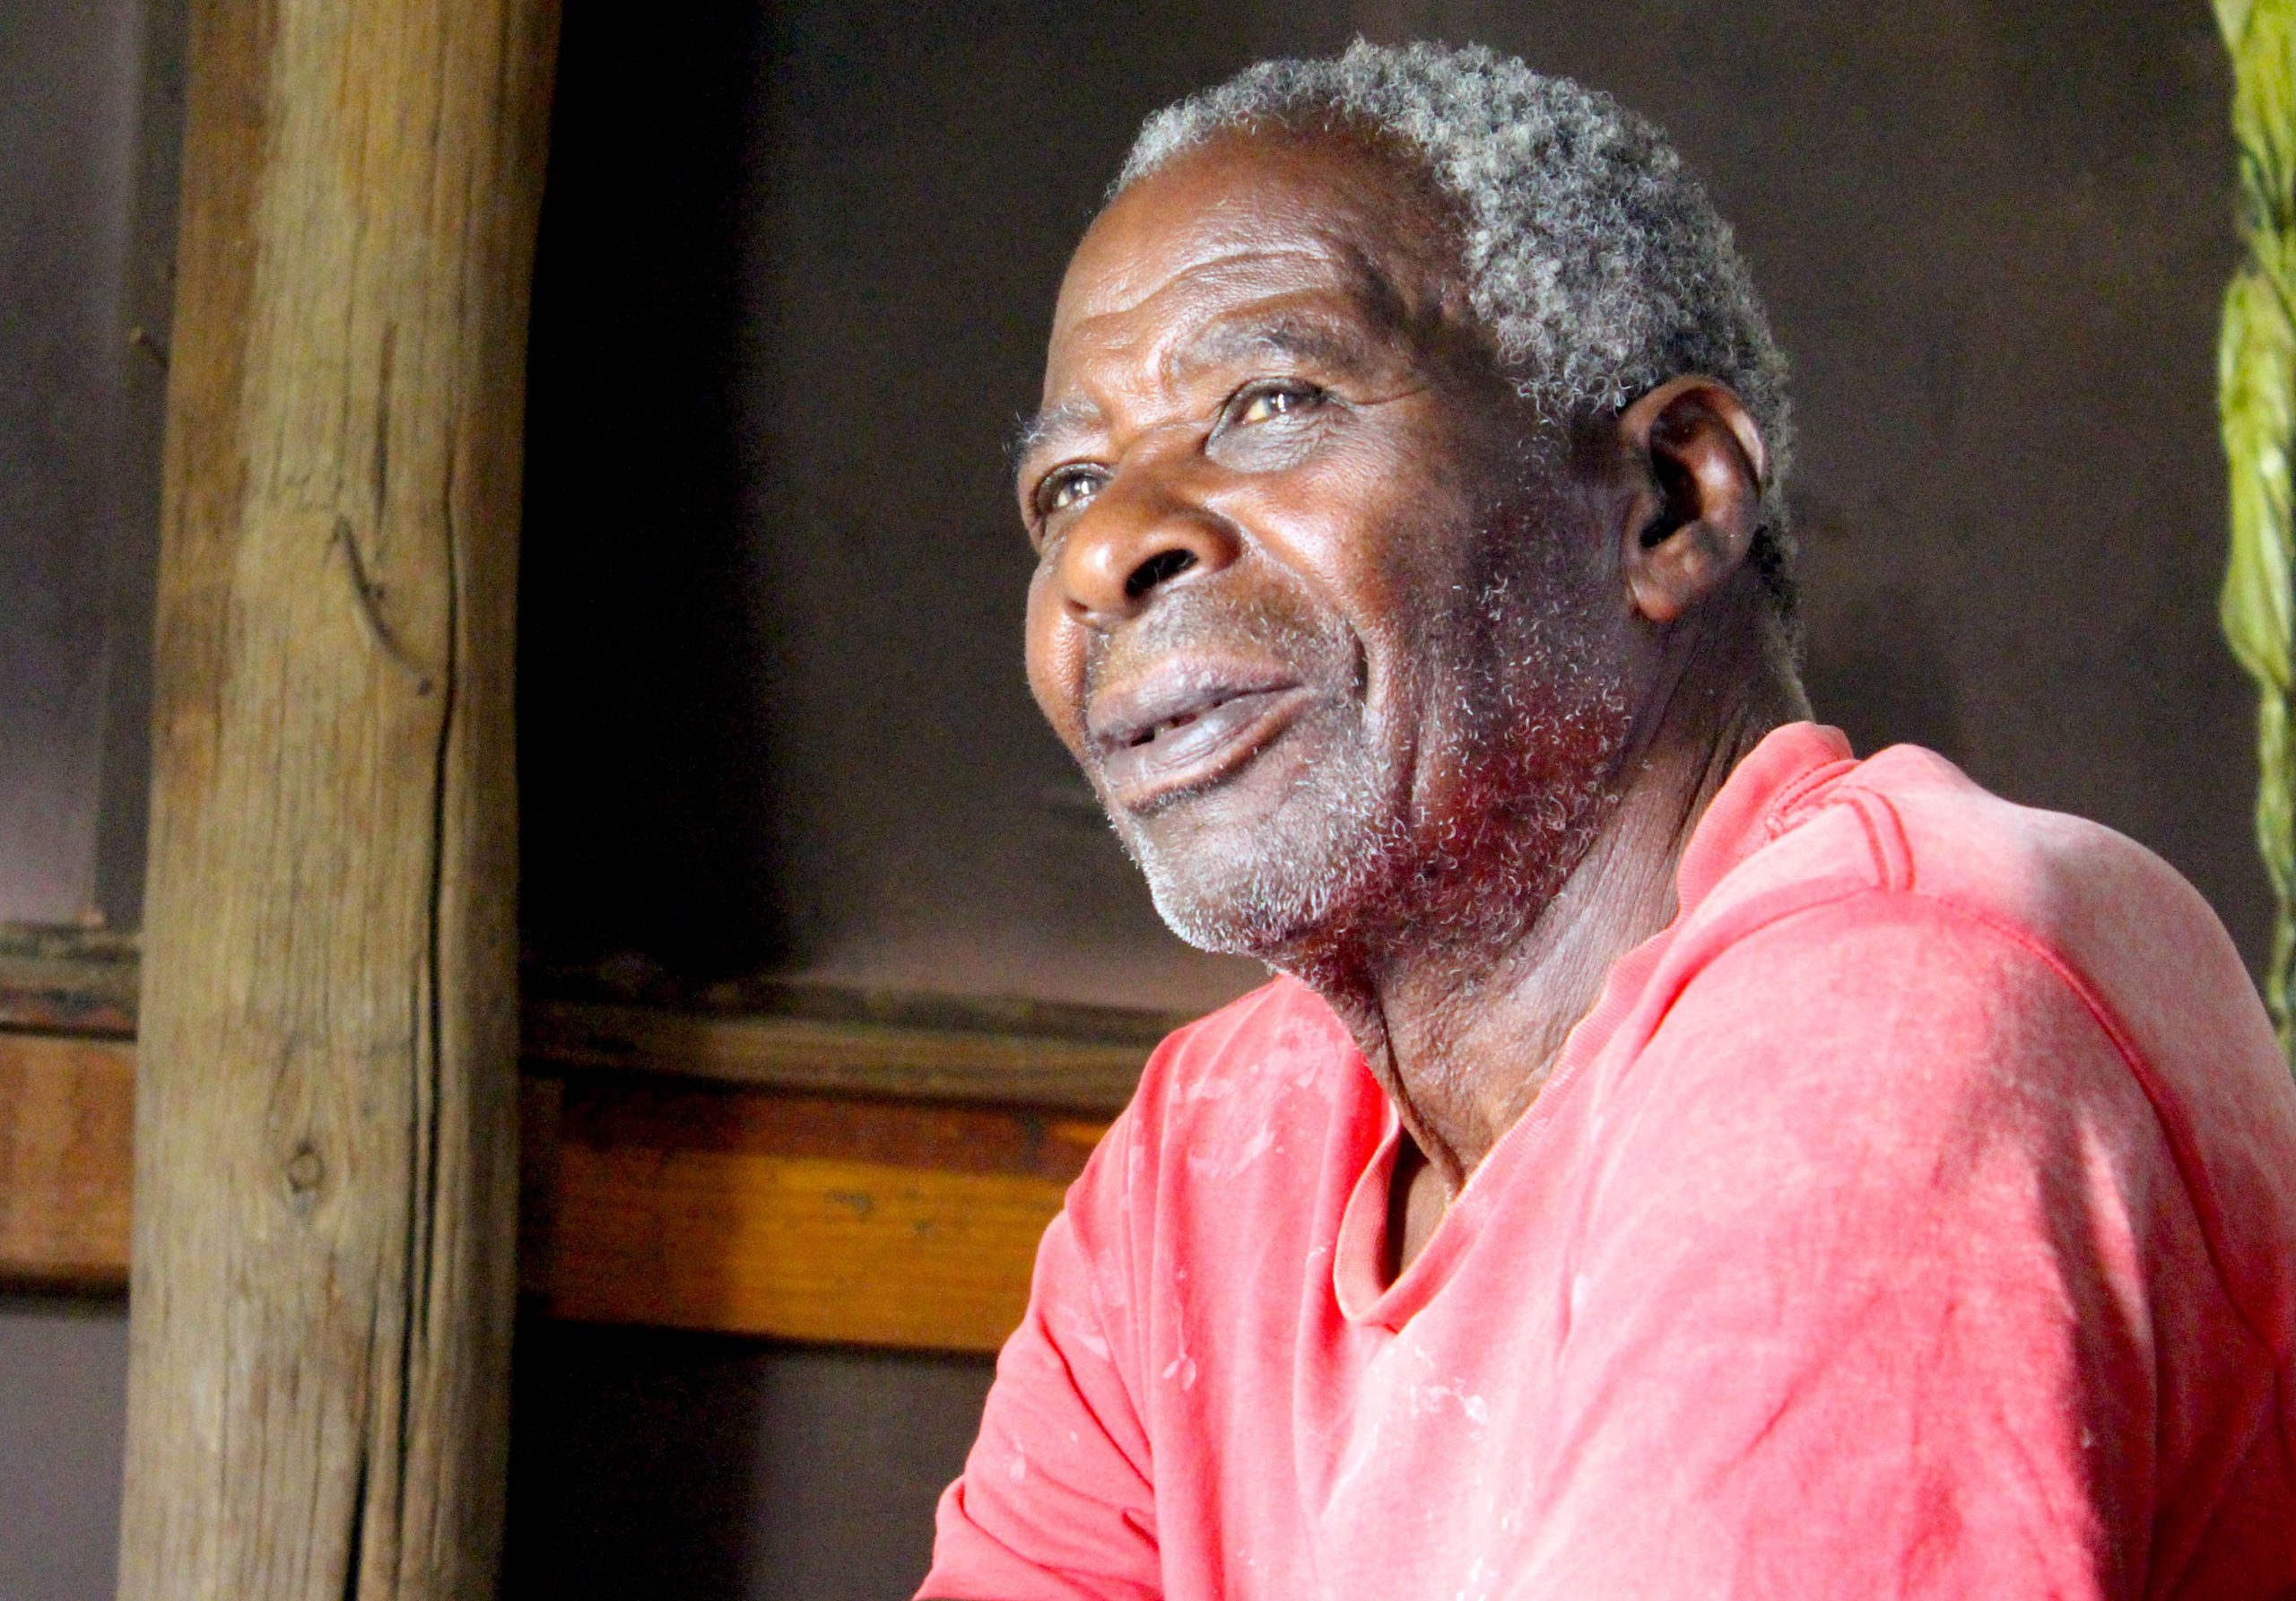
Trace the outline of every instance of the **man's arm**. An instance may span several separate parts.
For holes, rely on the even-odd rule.
[[[1040,1244],[1027,1315],[1002,1352],[978,1436],[961,1476],[944,1492],[937,1513],[935,1560],[919,1596],[944,1601],[1149,1601],[1162,1594],[1148,1449],[1125,1371],[1133,1350],[1128,1319],[1104,1314],[1100,1279],[1125,1272],[1126,1215],[1119,1189],[1134,1121],[1126,1116],[1111,1127]]]

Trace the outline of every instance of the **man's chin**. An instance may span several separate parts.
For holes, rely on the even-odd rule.
[[[1205,786],[1160,796],[1150,806],[1123,808],[1096,782],[1125,848],[1143,872],[1160,915],[1178,938],[1202,950],[1279,963],[1340,920],[1385,872],[1396,853],[1403,809],[1396,781],[1357,738],[1336,737],[1309,718],[1244,767]]]
[[[1357,830],[1352,846],[1343,847],[1326,818],[1324,828],[1288,829],[1270,825],[1246,837],[1120,825],[1118,832],[1146,878],[1156,909],[1175,935],[1198,949],[1284,965],[1346,918],[1348,909],[1363,897],[1387,856],[1375,830]]]
[[[1149,881],[1153,905],[1167,927],[1183,942],[1205,953],[1270,961],[1298,940],[1300,919],[1269,918],[1265,908],[1248,906],[1244,901],[1175,887],[1159,876],[1152,875]]]

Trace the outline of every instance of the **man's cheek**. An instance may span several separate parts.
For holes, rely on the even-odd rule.
[[[1033,664],[1028,675],[1031,696],[1057,737],[1081,762],[1084,756],[1084,726],[1081,696],[1067,678],[1037,668]]]

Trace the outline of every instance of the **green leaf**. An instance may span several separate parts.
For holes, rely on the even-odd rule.
[[[2290,443],[2296,439],[2296,331],[2266,277],[2252,269],[2235,278],[2227,293],[2220,358],[2220,399],[2224,447],[2231,467],[2231,548],[2220,605],[2224,631],[2236,658],[2265,691],[2287,692],[2292,678],[2291,516]]]
[[[2231,652],[2257,685],[2259,780],[2255,818],[2258,848],[2274,894],[2276,920],[2262,988],[2285,1052],[2296,1062],[2296,767],[2292,767],[2292,680],[2296,677],[2296,604],[2292,598],[2292,566],[2296,566],[2296,478],[2292,478],[2292,453],[2296,453],[2296,0],[2213,0],[2216,17],[2232,58],[2234,90],[2231,121],[2239,155],[2241,229],[2249,258],[2227,289],[2219,353],[2221,430],[2229,468],[2230,552],[2219,609]]]
[[[2214,0],[2214,8],[2221,30],[2228,48],[2237,57],[2239,52],[2241,39],[2246,30],[2251,9],[2251,0]]]

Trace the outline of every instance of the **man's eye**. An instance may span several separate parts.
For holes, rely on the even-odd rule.
[[[1309,386],[1293,385],[1264,388],[1251,392],[1244,396],[1234,415],[1239,423],[1259,423],[1306,409],[1320,397],[1320,392]]]
[[[1080,505],[1095,492],[1099,485],[1099,474],[1085,469],[1064,469],[1049,474],[1039,483],[1035,499],[1039,517],[1048,517]]]

